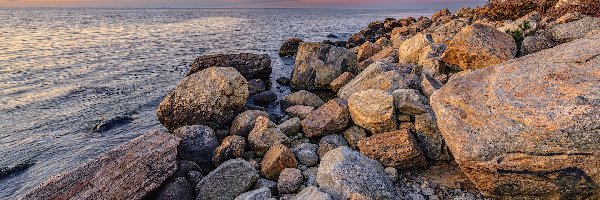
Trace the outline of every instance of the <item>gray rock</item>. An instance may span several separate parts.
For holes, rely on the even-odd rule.
[[[418,84],[419,78],[415,75],[405,73],[395,66],[386,64],[382,62],[375,62],[365,69],[352,80],[338,91],[338,97],[345,99],[347,99],[354,93],[370,89],[380,89],[390,93],[398,89],[406,89]]]
[[[420,94],[417,90],[409,89],[400,89],[393,92],[395,108],[401,113],[412,115],[419,115],[431,110],[431,108],[428,104],[428,99],[424,96]]]
[[[179,177],[166,184],[158,193],[158,196],[154,199],[159,200],[192,200],[194,199],[191,185],[190,184],[184,177]]]
[[[319,156],[317,153],[319,146],[315,144],[307,143],[303,143],[298,146],[292,149],[298,160],[301,164],[311,167],[317,165],[319,161]]]
[[[313,186],[317,186],[317,176],[318,168],[316,167],[310,167],[302,172],[304,179],[304,186],[308,187]]]
[[[197,185],[204,177],[202,173],[198,171],[191,171],[187,173],[186,177],[190,184],[193,186]]]
[[[300,118],[296,117],[289,119],[278,125],[278,128],[286,135],[291,136],[296,134],[300,132],[302,128]]]
[[[294,66],[291,81],[291,87],[294,89],[307,89],[311,90],[318,89],[330,89],[330,83],[347,69],[356,67],[357,63],[357,59],[356,55],[346,48],[336,47],[330,45],[317,43],[301,43],[299,47]]]
[[[260,116],[266,117],[269,118],[269,114],[263,111],[253,110],[249,110],[244,112],[243,112],[236,116],[231,125],[230,130],[230,134],[233,135],[237,135],[245,137],[251,132],[255,125],[256,119]]]
[[[303,177],[301,171],[295,168],[286,168],[281,172],[279,178],[278,177],[277,187],[280,195],[281,194],[286,194],[295,193],[303,182]]]
[[[216,136],[214,131],[209,127],[201,125],[196,125],[192,126],[188,126],[182,127],[176,130],[174,134],[182,139],[178,147],[178,155],[180,159],[189,160],[194,162],[199,165],[203,172],[207,173],[214,169],[214,166],[212,162],[212,157],[216,148],[219,146],[219,142]]]
[[[196,58],[186,76],[190,76],[203,70],[208,68],[215,67],[232,67],[236,69],[245,79],[249,80],[254,79],[258,79],[269,80],[272,70],[271,61],[270,57],[266,54],[260,54],[262,55],[246,53],[242,53],[240,54],[226,54],[208,55],[200,56]]]
[[[347,147],[339,147],[329,152],[322,158],[317,175],[317,181],[320,189],[332,196],[332,199],[349,199],[355,193],[374,199],[395,199],[397,195],[395,187],[380,163],[365,156]]]
[[[398,172],[396,168],[391,167],[387,167],[386,169],[385,167],[385,170],[388,176],[392,181],[393,182],[395,182],[398,178]]]
[[[326,193],[320,191],[319,188],[318,188],[314,186],[310,186],[312,187],[307,187],[295,196],[294,200],[330,200],[332,199],[330,195]]]
[[[583,38],[589,32],[595,30],[600,29],[600,19],[592,17],[585,17],[583,19],[563,24],[560,24],[546,30],[548,35],[551,39],[559,44],[568,42],[572,41],[576,39]]]
[[[266,91],[266,86],[264,82],[260,79],[253,79],[248,81],[248,85],[249,95],[252,95],[260,93]]]
[[[324,103],[318,96],[314,94],[304,90],[300,90],[300,91],[284,96],[280,101],[281,108],[285,110],[286,109],[292,106],[298,105],[302,105],[314,107],[319,107],[323,105]]]
[[[449,150],[447,146],[441,133],[439,132],[434,112],[429,112],[419,115],[415,116],[415,124],[414,122],[415,134],[417,139],[420,147],[428,158],[432,160],[451,160],[452,158]]]
[[[233,160],[229,160],[218,167],[204,178],[202,180],[196,187],[197,200],[218,200],[233,199],[243,193],[251,189],[259,177],[258,171],[248,162],[241,159],[235,159]]]
[[[211,67],[184,78],[177,86],[174,91],[167,95],[163,101],[161,102],[157,111],[157,116],[162,125],[170,130],[174,130],[182,126],[202,124],[210,127],[214,129],[218,129],[231,122],[236,115],[244,109],[249,94],[247,81],[236,69],[229,67]]]
[[[243,193],[234,199],[237,200],[267,200],[272,197],[270,196],[272,195],[270,190],[268,189],[270,188],[263,187],[259,189],[257,189]]]
[[[276,101],[277,100],[277,96],[274,92],[270,91],[264,91],[266,92],[262,92],[253,96],[252,98],[255,104],[264,106]]]
[[[534,35],[525,37],[522,43],[521,51],[522,55],[526,55],[534,53],[542,50],[551,48],[555,46],[556,46],[556,44],[553,40],[549,38],[544,34],[536,34],[538,35]]]
[[[421,90],[425,96],[430,97],[432,94],[443,86],[444,85],[433,77],[428,74],[424,73],[421,76],[421,82],[420,87],[421,85]]]
[[[276,127],[276,125],[267,118],[260,115],[256,120],[254,128],[248,136],[248,140],[250,144],[258,156],[262,156],[272,146],[278,144],[285,144],[289,143],[289,139],[280,129]]]
[[[257,181],[255,185],[254,184],[254,189],[267,188],[271,191],[271,194],[273,194],[277,192],[277,183],[273,181],[266,179],[262,178],[258,180]]]
[[[358,141],[359,141],[368,137],[367,136],[366,130],[357,126],[353,126],[345,131],[344,130],[343,136],[351,148],[356,149],[357,147]]]
[[[191,171],[200,171],[201,169],[195,162],[187,160],[180,160],[179,162],[178,160],[177,170],[174,176],[175,177],[184,177]]]
[[[319,148],[318,153],[321,158],[329,151],[341,146],[348,146],[348,144],[344,138],[341,135],[335,134],[331,135],[328,135],[322,138],[321,139],[319,143]]]

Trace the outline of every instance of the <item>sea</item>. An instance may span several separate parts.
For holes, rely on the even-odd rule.
[[[281,96],[290,93],[290,89],[275,82],[277,78],[291,75],[294,59],[278,57],[279,46],[288,38],[297,37],[306,41],[345,40],[372,22],[390,17],[397,18],[431,16],[436,10],[324,9],[176,9],[170,8],[150,9],[68,8],[0,8],[0,199],[17,199],[53,175],[69,170],[112,149],[151,129],[163,129],[156,117],[156,108],[165,95],[183,78],[196,56],[212,54],[255,53],[270,55],[272,62],[271,90]],[[104,132],[92,131],[99,122],[116,116],[130,116],[131,120]]]

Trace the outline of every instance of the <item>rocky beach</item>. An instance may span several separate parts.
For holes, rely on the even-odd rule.
[[[453,12],[445,8],[428,17],[388,18],[373,22],[344,41],[337,41],[334,35],[322,42],[303,42],[303,38],[291,38],[280,46],[279,56],[295,59],[291,73],[275,78],[270,55],[251,53],[203,55],[195,59],[188,72],[164,98],[156,110],[156,115],[164,129],[150,131],[86,163],[51,178],[25,195],[21,199],[101,199],[292,200],[466,199],[600,199],[600,40],[600,3],[593,0],[567,1],[563,0],[531,1],[494,0],[482,7],[461,9]],[[272,91],[272,78],[293,92],[282,97]],[[98,128],[103,129],[128,118],[117,118]]]

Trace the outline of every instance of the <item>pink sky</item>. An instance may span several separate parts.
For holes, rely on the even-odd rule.
[[[73,7],[167,7],[259,7],[348,7],[357,8],[368,7],[391,8],[409,8],[417,6],[420,8],[434,7],[438,7],[446,5],[463,4],[467,4],[475,2],[482,2],[486,0],[0,0],[0,7],[28,7],[51,6],[60,7],[64,6]]]

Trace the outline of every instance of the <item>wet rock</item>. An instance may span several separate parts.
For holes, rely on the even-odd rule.
[[[292,106],[299,105],[309,106],[313,107],[317,107],[317,108],[323,105],[324,103],[318,96],[314,94],[304,90],[300,90],[300,91],[287,95],[282,98],[280,102],[281,106],[282,109],[286,109]]]
[[[219,147],[215,150],[213,155],[212,160],[215,166],[218,166],[224,162],[231,159],[241,158],[243,156],[246,145],[246,141],[242,136],[233,135],[225,138]]]
[[[332,196],[332,199],[349,199],[354,194],[360,194],[375,199],[394,199],[397,195],[395,188],[384,169],[380,163],[346,147],[339,147],[329,152],[323,157],[317,173],[317,181],[321,190]]]
[[[419,83],[419,78],[414,75],[405,73],[395,66],[380,62],[376,62],[364,70],[347,84],[340,89],[338,93],[338,97],[347,99],[354,93],[370,89],[376,89],[383,90],[390,93],[398,89],[404,89],[408,88]]]
[[[353,126],[345,131],[344,130],[343,136],[347,142],[349,146],[353,149],[356,149],[358,141],[367,138],[367,134],[365,130],[366,129],[361,128],[357,126]]]
[[[159,200],[192,200],[194,199],[192,189],[192,187],[188,181],[183,177],[179,177],[166,184],[158,193],[158,196],[154,199]]]
[[[349,82],[354,78],[354,75],[352,73],[348,72],[345,72],[331,82],[330,85],[331,89],[335,92],[339,91],[338,90]]]
[[[28,161],[27,162],[19,163],[15,165],[3,167],[0,168],[0,180],[14,174],[20,173],[26,170],[30,167],[34,165],[35,165],[35,163]]]
[[[303,181],[303,177],[300,170],[299,170],[295,168],[285,168],[281,173],[278,179],[277,186],[278,190],[280,194],[285,194],[296,193],[296,192],[301,185]]]
[[[291,81],[291,87],[298,90],[305,89],[311,90],[318,89],[330,89],[330,83],[348,69],[356,68],[357,64],[356,55],[349,50],[341,47],[335,47],[330,45],[315,43],[301,43],[299,49],[293,69]]]
[[[278,127],[285,135],[292,136],[300,132],[302,128],[300,118],[296,117],[290,119],[285,121],[279,125],[278,126]]]
[[[256,110],[248,110],[241,113],[237,116],[236,116],[231,125],[230,130],[230,134],[233,135],[238,135],[244,137],[249,136],[247,135],[251,132],[255,125],[256,121],[256,119],[260,116],[264,117],[269,118],[269,116],[267,112]]]
[[[249,95],[252,95],[260,93],[266,91],[266,86],[264,82],[260,79],[253,79],[248,81],[248,87]]]
[[[424,96],[420,94],[417,90],[409,89],[400,89],[393,92],[395,108],[401,113],[412,115],[420,115],[432,109],[428,104],[428,99]]]
[[[282,144],[278,144],[273,146],[269,149],[260,163],[261,167],[261,171],[262,175],[268,179],[273,180],[277,180],[281,172],[286,168],[297,168],[297,161],[293,152],[289,148]]]
[[[358,54],[357,56],[358,62],[361,62],[367,59],[376,54],[382,50],[382,47],[371,42],[367,41],[358,48]]]
[[[309,167],[317,165],[319,161],[319,156],[317,153],[319,146],[315,144],[307,143],[303,143],[298,146],[292,149],[297,158],[300,164],[301,164],[305,165]]]
[[[271,191],[271,194],[275,194],[277,191],[277,183],[273,181],[266,179],[262,178],[258,180],[255,185],[254,187],[255,191],[256,189],[267,188]]]
[[[457,66],[464,70],[485,68],[486,67],[495,65],[514,58],[517,52],[517,47],[513,38],[508,34],[494,29],[494,28],[481,24],[473,24],[473,25],[463,28],[454,38],[450,43],[447,49],[442,56],[443,61],[448,64]]]
[[[104,154],[98,158],[94,159],[71,170],[52,177],[31,191],[24,195],[23,199],[68,199],[72,198],[97,199],[141,199],[152,191],[159,187],[161,183],[173,175],[176,171],[177,147],[179,139],[172,134],[160,131],[150,131]],[[122,175],[127,173],[127,177]]]
[[[341,132],[347,127],[350,119],[347,100],[337,98],[329,101],[328,102],[311,113],[301,122],[305,136],[308,137],[314,137],[321,136],[327,134],[333,134]]]
[[[281,77],[277,79],[276,82],[282,85],[290,85],[291,80],[290,79],[290,78],[285,77]]]
[[[196,187],[197,200],[209,200],[232,199],[245,192],[250,190],[259,177],[258,171],[248,162],[242,159],[236,159],[227,161],[218,167],[204,178],[202,180]]]
[[[259,189],[258,189],[243,193],[234,199],[235,200],[266,200],[270,198],[271,198],[271,192],[269,188],[264,187]]]
[[[277,100],[277,96],[274,92],[270,91],[267,91],[257,94],[252,98],[257,105],[267,105]]]
[[[287,136],[272,122],[267,118],[260,115],[256,120],[255,126],[248,136],[248,140],[250,144],[256,153],[256,154],[260,156],[262,155],[273,146],[277,144],[289,143]]]
[[[314,110],[314,107],[309,106],[297,105],[296,106],[292,106],[288,108],[285,110],[290,116],[295,117],[296,117],[303,120],[304,119],[308,117]]]
[[[600,19],[592,17],[585,17],[584,19],[563,24],[560,24],[546,30],[548,35],[551,39],[559,44],[572,41],[576,39],[582,38],[589,32],[593,30],[600,29]]]
[[[223,54],[199,56],[200,57],[196,58],[186,76],[191,76],[191,75],[212,67],[223,67],[227,68],[232,67],[236,69],[246,80],[257,79],[268,80],[272,71],[271,62],[270,57],[266,54],[260,54],[262,55],[247,53],[242,53],[240,54]]]
[[[193,126],[187,126],[177,129],[173,134],[177,136],[182,139],[178,147],[178,155],[180,159],[189,160],[194,162],[199,165],[203,172],[208,172],[215,168],[212,162],[212,157],[216,148],[219,146],[219,142],[216,136],[214,131],[210,128],[206,126],[200,125]]]
[[[423,166],[427,164],[426,158],[419,147],[416,140],[412,134],[408,129],[401,130],[390,132],[374,135],[366,139],[359,141],[358,146],[361,153],[373,159],[377,160],[387,167],[404,168],[408,168],[418,166]]]
[[[396,122],[394,108],[394,99],[392,95],[382,90],[371,89],[359,92],[354,94],[349,98],[348,102],[350,114],[352,119],[355,124],[372,132],[373,133],[380,133],[395,130],[397,125]]]
[[[233,68],[227,67],[212,67],[190,75],[183,79],[177,86],[174,91],[167,95],[164,100],[160,103],[157,114],[159,120],[168,130],[173,130],[186,125],[204,124],[212,128],[217,129],[230,122],[244,107],[247,99],[249,95],[247,82],[243,76]]]
[[[284,42],[283,44],[280,48],[279,53],[279,55],[284,57],[287,56],[293,56],[297,54],[299,45],[303,42],[301,39],[297,38],[291,38]]]
[[[134,119],[128,116],[115,116],[108,119],[104,120],[100,122],[95,126],[93,130],[96,132],[104,132],[109,130],[113,128],[114,127],[120,126],[131,122]]]
[[[319,147],[318,151],[319,157],[323,157],[329,151],[341,146],[348,146],[348,144],[342,136],[335,134],[333,135],[328,135],[322,138],[321,139],[319,143]]]
[[[600,82],[597,74],[600,69],[600,35],[597,34],[523,57],[513,61],[476,71],[452,79],[431,97],[431,102],[436,114],[438,126],[457,163],[484,195],[499,198],[539,198],[548,199],[597,197],[599,189],[596,185],[600,177],[596,172],[600,163],[600,137],[598,137],[600,111],[597,99],[600,98],[597,87]]]
[[[310,186],[312,187],[307,187],[305,188],[299,193],[295,196],[295,200],[332,200],[331,196],[330,195],[319,190],[319,188],[314,186]]]
[[[432,111],[415,116],[415,121],[414,125],[415,133],[417,140],[419,141],[419,145],[427,157],[432,160],[452,160],[448,147],[446,145],[443,137],[439,131],[436,121],[435,115]]]

